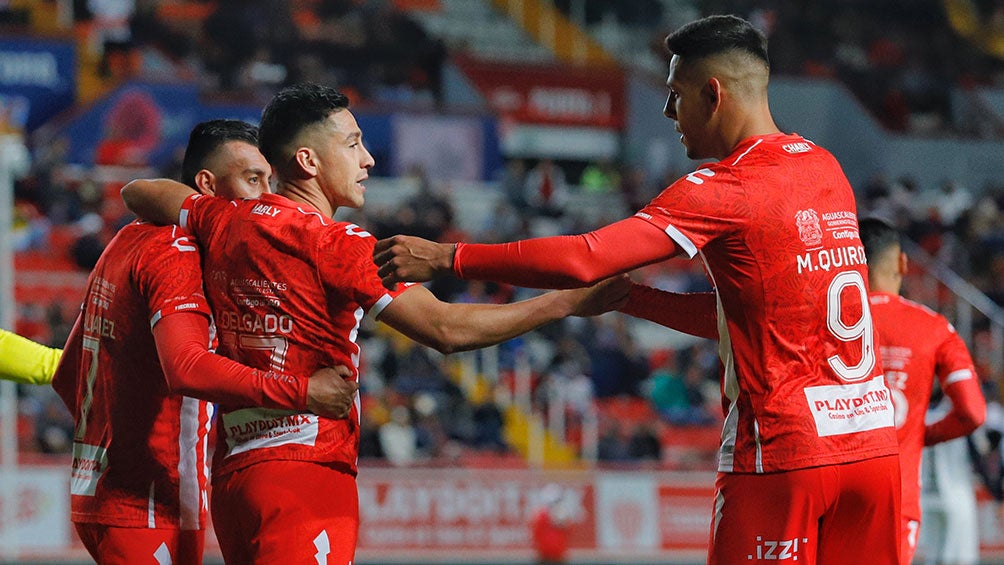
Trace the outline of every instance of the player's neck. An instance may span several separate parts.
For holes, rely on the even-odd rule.
[[[323,215],[329,218],[333,216],[334,211],[330,203],[320,190],[315,188],[311,185],[298,183],[293,181],[280,181],[277,186],[277,193],[293,201],[310,206],[315,209]]]
[[[772,117],[765,101],[755,108],[734,113],[735,115],[723,121],[725,128],[723,137],[727,142],[727,151],[719,158],[724,158],[731,154],[741,143],[749,138],[780,133]]]
[[[894,295],[899,295],[902,278],[900,277],[883,276],[877,273],[869,278],[869,290],[873,293],[880,293]]]

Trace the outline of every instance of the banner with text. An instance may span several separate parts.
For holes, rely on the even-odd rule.
[[[485,99],[491,109],[504,119],[526,123],[589,126],[598,128],[621,129],[625,122],[625,77],[617,68],[581,68],[545,65],[510,65],[459,58],[457,62],[458,66]]]
[[[550,491],[560,488],[563,509],[570,527],[571,561],[633,563],[696,563],[704,560],[713,505],[714,473],[639,471],[536,471],[520,469],[465,468],[406,468],[371,467],[362,465],[358,480],[361,521],[358,548],[358,563],[525,563],[533,561],[530,521]],[[17,477],[17,524],[13,525],[19,563],[71,559],[86,559],[86,555],[69,521],[68,459],[65,465],[23,465]],[[983,560],[1004,558],[1004,534],[994,501],[982,489],[979,494],[979,525]],[[212,529],[206,539],[206,561],[218,561],[221,555]]]

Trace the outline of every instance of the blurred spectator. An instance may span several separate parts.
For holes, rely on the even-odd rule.
[[[508,451],[508,447],[503,437],[503,431],[505,423],[503,413],[490,394],[488,385],[482,381],[477,389],[477,393],[472,395],[471,402],[473,406],[473,423],[475,430],[473,441],[474,448],[487,449],[499,453],[504,453]]]
[[[607,193],[620,191],[621,177],[614,164],[609,160],[602,160],[600,161],[591,163],[585,167],[581,176],[579,184],[581,189],[587,193]]]
[[[601,419],[600,434],[598,442],[598,451],[597,456],[600,461],[614,462],[630,460],[630,454],[628,449],[629,443],[629,436],[625,431],[621,422],[616,419],[603,417]]]
[[[942,183],[940,191],[934,198],[934,205],[939,211],[940,217],[944,225],[950,228],[954,227],[960,217],[973,206],[974,200],[972,193],[964,186],[960,182],[952,180],[947,180]]]
[[[417,436],[416,431],[412,425],[409,409],[405,406],[398,405],[391,409],[389,421],[379,427],[379,438],[381,450],[388,461],[395,466],[408,466],[416,460],[417,454]]]
[[[568,199],[568,188],[564,171],[550,159],[543,159],[527,173],[524,183],[524,198],[529,206],[538,214],[551,217],[560,217],[565,213],[564,209]]]
[[[527,206],[527,202],[525,194],[526,178],[526,163],[522,159],[514,158],[506,161],[506,163],[499,180],[500,189],[510,204],[517,210],[521,211]]]
[[[655,430],[654,426],[650,423],[644,422],[637,425],[631,434],[628,447],[628,453],[629,457],[635,460],[645,460],[657,462],[661,460],[661,443]]]
[[[42,249],[47,245],[48,237],[51,227],[51,223],[47,217],[40,212],[34,204],[22,201],[15,201],[12,231],[12,247],[15,252],[19,252],[34,249]]]
[[[695,362],[690,363],[681,372],[677,367],[674,356],[670,355],[653,371],[648,383],[648,396],[656,410],[671,424],[680,425],[705,425],[716,421],[707,408],[709,401],[705,392],[705,382],[708,380],[703,369]]]
[[[94,158],[96,164],[131,166],[141,166],[147,164],[149,152],[160,142],[162,116],[160,108],[150,94],[140,89],[131,89],[121,94],[103,118],[103,136],[96,150]]]
[[[593,341],[587,347],[591,361],[591,372],[596,397],[601,398],[615,396],[623,394],[637,396],[639,383],[647,376],[647,363],[637,350],[633,339],[627,329],[624,317],[607,314],[590,320],[595,330]]]

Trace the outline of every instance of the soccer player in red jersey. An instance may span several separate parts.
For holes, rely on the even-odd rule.
[[[362,143],[362,134],[343,94],[326,87],[302,83],[282,90],[263,110],[259,145],[278,177],[278,194],[265,194],[255,202],[201,197],[180,184],[165,180],[133,181],[122,190],[127,205],[142,217],[165,223],[176,221],[196,236],[204,248],[207,291],[220,329],[221,352],[253,367],[302,371],[337,363],[358,370],[360,351],[356,338],[362,316],[369,314],[421,343],[446,353],[498,343],[567,315],[593,315],[622,304],[630,287],[620,278],[595,288],[546,294],[521,302],[503,305],[442,303],[422,285],[395,285],[388,291],[383,287],[372,258],[375,239],[357,225],[331,219],[338,206],[359,207],[364,203],[364,182],[374,161]],[[359,516],[355,479],[359,436],[358,404],[349,420],[331,420],[300,411],[253,408],[230,404],[221,407],[220,440],[213,467],[213,518],[226,561],[237,563],[324,563],[348,565],[354,558]]]
[[[138,221],[125,226],[108,245],[89,277],[85,301],[52,383],[75,419],[71,480],[71,517],[87,551],[101,564],[169,563],[197,564],[202,562],[208,479],[207,436],[213,415],[212,401],[302,410],[308,406],[333,416],[347,416],[357,386],[329,368],[309,380],[274,371],[254,369],[210,353],[210,315],[203,289],[200,253],[195,243],[176,227],[159,227]],[[243,122],[218,120],[197,125],[192,133],[184,161],[185,179],[206,193],[233,197],[257,197],[267,186],[270,167],[257,149],[256,128]]]
[[[903,277],[907,271],[907,257],[902,251],[897,229],[881,219],[867,218],[860,221],[860,235],[869,265],[870,302],[874,324],[877,329],[885,378],[892,394],[899,443],[902,478],[902,518],[901,563],[909,564],[915,553],[921,517],[921,453],[923,447],[967,435],[982,424],[986,415],[986,405],[969,351],[951,324],[942,316],[919,304],[899,296]],[[935,378],[951,405],[950,411],[935,423],[924,424]]]
[[[744,20],[733,16],[712,16],[687,24],[665,39],[672,56],[664,114],[674,122],[690,159],[716,159],[673,183],[634,216],[582,235],[534,239],[496,245],[440,244],[401,235],[378,242],[374,259],[385,283],[426,280],[442,273],[544,288],[576,287],[678,255],[700,256],[716,292],[684,296],[635,285],[624,312],[719,341],[724,424],[710,537],[709,564],[728,564],[797,559],[799,564],[894,563],[898,562],[900,497],[899,470],[893,409],[878,357],[876,335],[867,301],[865,256],[858,236],[855,198],[839,165],[829,152],[798,135],[779,132],[768,105],[769,65],[765,37]]]

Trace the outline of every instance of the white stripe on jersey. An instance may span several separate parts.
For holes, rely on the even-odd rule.
[[[197,530],[201,526],[199,519],[201,507],[201,500],[200,477],[202,470],[199,459],[200,452],[199,423],[202,401],[193,398],[183,397],[179,415],[179,434],[178,438],[179,460],[178,464],[179,486],[179,528],[183,530]]]
[[[719,525],[723,516],[722,510],[724,506],[724,496],[721,491],[716,489],[715,498],[712,539],[714,540],[717,536]]]
[[[383,309],[392,302],[393,298],[388,294],[384,294],[373,306],[370,311],[371,315],[375,318],[380,315]]]
[[[148,498],[148,528],[152,529],[156,528],[155,507],[155,481],[151,481]]]
[[[732,164],[733,167],[754,148],[762,142],[763,138],[759,139],[745,151],[740,155],[737,158]]]
[[[692,258],[699,252],[695,244],[685,235],[672,225],[667,225],[664,232],[681,247],[688,256],[688,258]]]
[[[354,311],[355,324],[349,335],[349,340],[355,348],[355,352],[351,354],[352,361],[357,374],[357,382],[361,379],[358,371],[360,358],[360,346],[356,343],[358,336],[358,332],[362,318],[365,316],[365,311],[360,307]],[[361,424],[361,404],[360,395],[356,394],[354,398],[354,403],[356,408],[357,424]],[[383,296],[390,299],[388,294]]]
[[[297,207],[297,211],[298,211],[302,214],[317,217],[323,227],[328,225],[323,216],[319,213],[315,211],[309,211],[305,210],[301,207]]]
[[[206,414],[205,433],[202,438],[202,472],[204,477],[208,480],[210,476],[210,461],[208,443],[209,435],[212,430],[212,424],[215,414],[215,405],[210,402],[205,402]],[[208,493],[205,489],[200,491],[200,503],[203,511],[209,511]]]
[[[738,381],[735,370],[735,361],[728,329],[726,317],[720,296],[716,291],[716,301],[717,321],[719,337],[719,356],[724,369],[723,380],[723,392],[730,403],[723,427],[722,438],[719,455],[719,472],[732,472],[734,467],[734,452],[736,443],[739,418],[737,399],[739,395]],[[713,287],[717,289],[717,285],[714,274],[702,250],[700,256],[705,265],[705,269]]]
[[[956,382],[963,381],[973,377],[972,372],[968,369],[961,369],[952,372],[948,374],[945,380],[945,386],[952,384]]]

